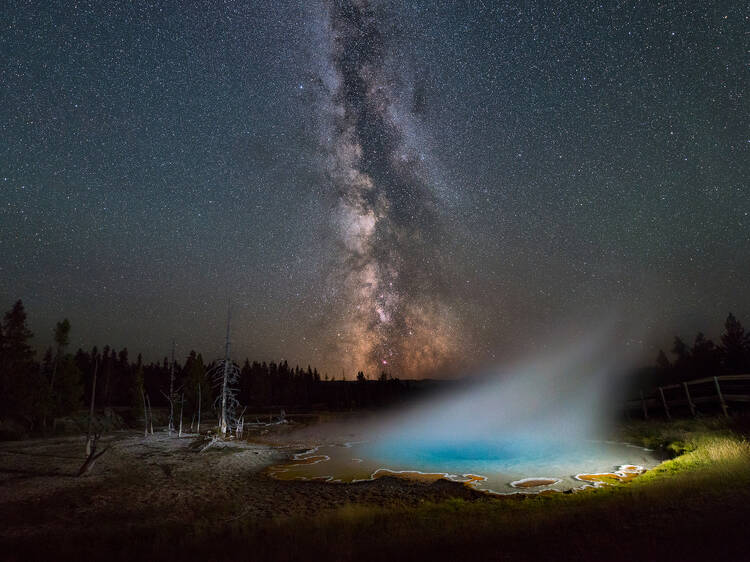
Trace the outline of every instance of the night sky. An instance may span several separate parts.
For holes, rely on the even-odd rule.
[[[0,303],[6,311],[18,297],[25,301],[38,349],[50,343],[55,321],[71,319],[73,347],[109,344],[155,360],[169,352],[173,338],[182,357],[193,347],[212,359],[221,354],[227,299],[231,298],[235,357],[315,365],[331,375],[385,369],[403,377],[432,376],[506,359],[542,346],[562,327],[582,336],[606,319],[629,326],[621,343],[642,350],[648,360],[677,333],[691,339],[699,329],[716,338],[729,310],[750,325],[750,135],[747,94],[748,17],[741,2],[556,3],[301,1],[177,2],[5,2],[0,28]]]

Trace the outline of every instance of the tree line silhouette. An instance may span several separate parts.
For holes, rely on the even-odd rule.
[[[724,330],[720,337],[720,343],[716,344],[699,331],[690,345],[677,335],[674,339],[671,349],[671,359],[664,350],[659,350],[655,363],[641,372],[641,381],[656,387],[699,378],[732,374],[750,374],[750,336],[741,323],[733,314],[729,313],[724,324]]]
[[[38,362],[30,342],[33,336],[27,325],[23,303],[19,300],[5,314],[0,325],[0,421],[11,419],[19,420],[30,430],[54,427],[56,419],[73,414],[91,402],[94,372],[97,376],[95,403],[97,408],[130,408],[138,417],[143,411],[144,396],[155,408],[169,405],[170,376],[175,375],[175,396],[189,417],[196,411],[200,398],[202,412],[212,411],[217,393],[208,375],[215,362],[206,363],[201,353],[190,351],[183,363],[166,358],[160,361],[145,364],[140,353],[133,362],[127,348],[117,350],[109,346],[72,352],[68,350],[71,326],[66,318],[54,326],[54,345],[48,348]],[[427,386],[411,381],[402,381],[385,373],[370,381],[361,370],[352,380],[323,377],[316,368],[291,367],[287,361],[265,363],[245,359],[238,367],[240,371],[238,398],[249,414],[286,410],[345,410],[385,406],[421,395]],[[640,387],[666,385],[692,379],[727,374],[750,374],[750,335],[731,312],[727,318],[718,345],[699,332],[690,345],[676,336],[671,349],[671,359],[663,350],[659,351],[655,364],[639,371],[635,379]]]
[[[60,417],[71,415],[91,401],[95,372],[97,377],[95,403],[97,408],[130,407],[137,415],[141,415],[145,396],[155,408],[167,406],[169,401],[170,376],[175,375],[175,394],[189,417],[198,409],[199,396],[203,413],[211,412],[217,392],[208,375],[215,362],[206,363],[201,353],[191,350],[183,363],[165,358],[158,362],[145,363],[139,353],[133,362],[127,348],[117,350],[109,346],[68,352],[71,326],[67,319],[57,323],[54,330],[54,345],[47,349],[39,362],[30,342],[33,336],[26,323],[27,317],[22,301],[18,300],[4,316],[0,328],[0,420],[11,418],[23,421],[29,430],[43,429]],[[289,409],[306,410],[339,410],[378,407],[395,403],[420,393],[420,385],[381,373],[376,380],[369,380],[361,370],[351,380],[322,377],[317,368],[296,366],[292,367],[285,361],[265,363],[245,359],[240,367],[239,401],[251,414]]]

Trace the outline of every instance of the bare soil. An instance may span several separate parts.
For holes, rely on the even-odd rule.
[[[267,520],[272,518],[313,514],[347,504],[416,505],[426,500],[438,501],[450,497],[482,501],[493,501],[484,494],[450,481],[422,482],[386,477],[370,482],[334,485],[317,482],[279,482],[263,473],[267,467],[284,461],[311,444],[300,440],[286,427],[254,437],[268,442],[235,441],[200,452],[204,440],[198,436],[170,437],[163,431],[147,437],[140,432],[125,430],[102,437],[98,449],[110,448],[96,463],[91,473],[82,477],[75,476],[85,458],[83,437],[60,437],[0,443],[0,541],[10,544],[38,539],[48,540],[84,530],[89,533],[118,526],[123,528],[154,527],[205,519],[210,526],[241,519]]]

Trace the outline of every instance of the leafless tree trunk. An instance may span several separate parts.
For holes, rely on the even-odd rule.
[[[144,437],[148,437],[148,429],[149,425],[148,423],[149,419],[145,393],[142,387],[141,392],[143,401],[144,413]]]
[[[227,328],[225,348],[225,356],[223,373],[222,394],[219,426],[222,436],[225,436],[227,432],[227,402],[228,380],[230,365],[230,332],[231,308],[228,307]]]
[[[79,477],[84,475],[90,472],[93,468],[95,461],[105,453],[106,453],[109,448],[106,448],[102,451],[97,454],[96,451],[97,443],[99,439],[99,434],[95,434],[91,442],[91,449],[88,455],[86,460],[80,468],[77,474]]]
[[[148,407],[149,414],[149,418],[150,432],[153,436],[154,431],[153,428],[153,414],[149,396],[146,393],[146,399]]]
[[[236,436],[238,439],[242,438],[244,431],[244,414],[247,408],[245,407],[239,417],[238,420],[236,428]]]
[[[98,367],[98,359],[96,359],[95,362],[92,386],[91,398],[90,403],[90,412],[87,432],[86,443],[86,454],[90,455],[92,448],[91,440],[95,403],[96,391],[96,387]]]
[[[54,396],[54,383],[59,362],[60,350],[60,346],[58,346],[56,352],[54,359],[53,368],[50,379],[50,396]],[[52,430],[54,434],[56,427],[56,420],[55,413],[53,410],[52,415]],[[44,430],[46,431],[46,422],[47,420],[46,415],[43,418],[42,422]]]
[[[182,436],[183,419],[184,401],[184,392],[181,397],[180,404],[181,405],[180,412],[180,417],[179,428],[178,437]]]
[[[222,396],[220,416],[220,431],[223,437],[226,435],[228,426],[227,421],[226,409],[227,395],[227,383],[229,367],[229,363],[225,362],[224,366],[224,370],[222,390]]]
[[[167,425],[168,434],[171,438],[172,433],[174,429],[173,415],[174,407],[174,402],[171,394],[162,391],[161,393],[167,401],[169,405],[168,426]]]
[[[201,396],[201,387],[199,382],[198,387],[198,410],[197,431],[199,435],[200,433],[201,411],[201,405],[202,401]]]
[[[171,359],[170,376],[170,384],[169,397],[168,397],[170,409],[169,418],[168,430],[170,437],[174,428],[174,375],[175,353],[175,343],[173,339]]]

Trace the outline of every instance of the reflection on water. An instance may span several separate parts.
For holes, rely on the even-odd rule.
[[[270,475],[281,480],[315,479],[346,484],[387,475],[416,479],[435,480],[443,477],[472,486],[480,490],[498,493],[532,492],[546,490],[564,490],[605,483],[614,479],[626,481],[661,462],[654,452],[627,444],[611,442],[590,442],[567,444],[563,447],[541,442],[476,442],[457,446],[444,442],[422,443],[418,446],[406,444],[387,448],[377,443],[353,443],[318,447],[297,455],[289,463],[270,468]]]

